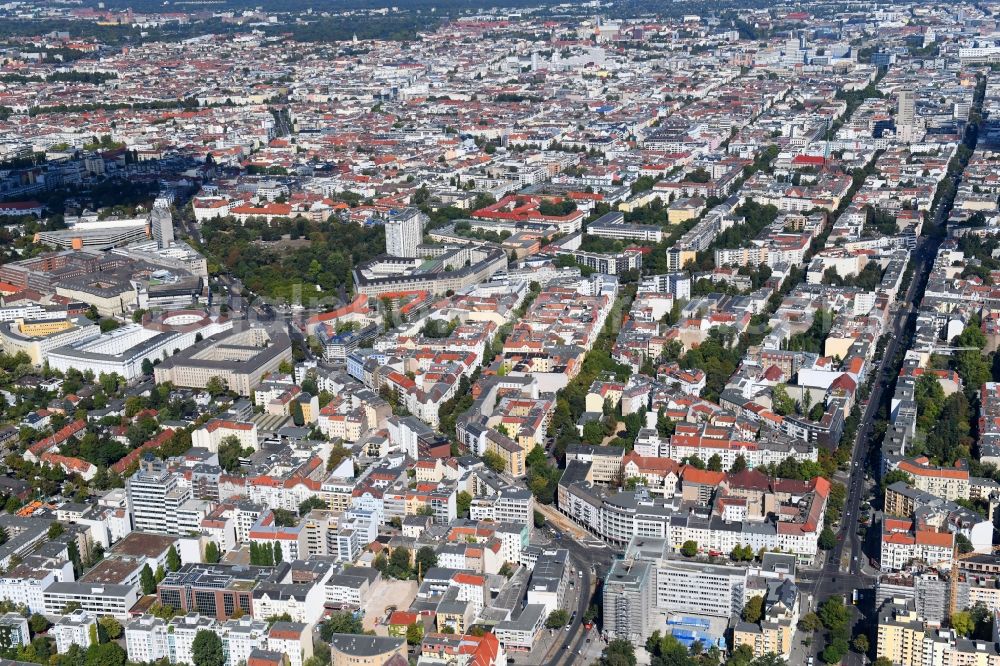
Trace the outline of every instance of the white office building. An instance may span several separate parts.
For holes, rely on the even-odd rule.
[[[181,509],[191,497],[191,487],[178,485],[177,476],[168,470],[165,464],[158,460],[144,460],[135,474],[127,480],[126,487],[128,511],[132,517],[134,529],[138,531],[146,531],[170,534],[181,534],[179,519],[181,513]]]
[[[159,249],[164,249],[170,246],[174,240],[174,232],[171,212],[169,208],[169,204],[164,201],[158,199],[155,203],[150,215],[150,228],[152,236],[156,241]]]
[[[656,606],[669,612],[728,617],[742,610],[747,569],[676,560],[659,560],[656,569]]]
[[[642,278],[636,293],[670,293],[679,300],[689,301],[691,297],[691,277],[685,272],[674,272],[663,274],[646,276]]]
[[[422,212],[415,208],[406,208],[400,211],[396,211],[385,223],[386,243],[386,253],[391,256],[413,258],[417,257],[417,247],[422,241],[423,228],[427,218]]]
[[[614,211],[606,214],[587,225],[587,234],[602,237],[621,240],[634,240],[659,243],[662,238],[662,231],[659,226],[639,224],[625,224],[623,212]]]
[[[190,326],[183,331],[169,329],[161,330],[155,327],[147,328],[140,324],[128,324],[93,339],[84,339],[53,350],[47,356],[50,367],[65,372],[73,368],[85,373],[88,369],[96,375],[117,373],[129,382],[142,376],[142,363],[147,360],[153,362],[167,358],[176,352],[194,345],[199,335],[207,338],[232,328],[232,322],[227,320],[206,320],[203,326]],[[201,318],[196,314],[180,314],[170,319],[183,322],[185,317],[192,319]]]
[[[43,592],[45,615],[62,615],[68,604],[78,604],[79,608],[97,615],[110,615],[120,620],[128,619],[130,609],[135,605],[139,598],[138,588],[133,585],[99,584],[72,582],[54,582]]]

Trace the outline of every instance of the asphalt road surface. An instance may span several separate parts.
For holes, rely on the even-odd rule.
[[[801,588],[812,595],[814,607],[832,595],[842,595],[849,606],[855,589],[872,587],[875,579],[863,570],[867,555],[863,551],[864,539],[858,535],[861,502],[869,495],[869,486],[865,480],[868,462],[873,459],[871,435],[877,413],[887,391],[894,387],[896,369],[892,366],[905,330],[911,319],[916,317],[915,310],[922,297],[940,242],[938,238],[920,237],[913,255],[915,263],[911,282],[892,319],[887,343],[876,371],[876,377],[854,441],[847,486],[847,497],[837,536],[837,544],[828,553],[825,561],[818,571],[803,571],[800,577]],[[859,666],[865,663],[865,657],[852,651],[846,655],[842,663],[848,666]],[[825,645],[817,634],[810,650],[816,657]],[[943,225],[949,207],[941,205],[937,211],[936,222]]]
[[[592,594],[599,594],[601,576],[608,570],[614,557],[613,552],[606,548],[597,549],[581,544],[549,521],[548,525],[560,537],[554,541],[553,546],[568,549],[572,567],[583,573],[581,577],[574,574],[580,592],[575,610],[576,617],[570,626],[570,631],[560,630],[564,636],[557,644],[554,652],[547,661],[542,662],[542,666],[552,666],[569,665],[579,663],[580,655],[586,645],[587,632],[583,626],[583,617],[592,602]],[[596,568],[597,574],[592,571],[592,567]]]

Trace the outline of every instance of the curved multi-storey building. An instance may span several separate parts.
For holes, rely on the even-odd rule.
[[[28,355],[35,366],[42,365],[52,351],[72,344],[84,344],[100,337],[100,329],[95,323],[85,317],[70,318],[50,320],[33,320],[21,319],[0,323],[0,347],[4,352],[12,355],[22,352]]]
[[[52,350],[47,357],[50,367],[63,371],[73,368],[81,371],[92,370],[95,375],[115,373],[130,381],[142,376],[142,363],[147,360],[154,362],[165,359],[175,353],[192,346],[199,338],[206,338],[228,330],[232,327],[232,322],[224,317],[212,316],[201,310],[172,311],[152,317],[148,315],[141,324],[130,324],[96,337],[77,341]]]
[[[384,255],[358,265],[353,272],[357,293],[372,297],[377,297],[390,292],[420,290],[438,294],[459,290],[488,280],[491,276],[507,267],[507,256],[500,246],[431,246],[421,245],[417,251],[427,259],[388,256]]]

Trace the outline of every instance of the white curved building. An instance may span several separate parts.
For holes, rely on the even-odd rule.
[[[71,344],[81,344],[97,338],[100,334],[100,328],[85,316],[58,320],[31,320],[21,319],[0,323],[0,347],[5,353],[13,355],[23,351],[31,358],[31,362],[37,366],[41,366],[52,351]]]
[[[48,354],[48,361],[51,368],[63,371],[74,368],[82,372],[90,369],[95,375],[116,373],[129,381],[142,376],[142,362],[164,360],[178,351],[186,349],[194,345],[199,338],[206,338],[231,329],[233,323],[226,318],[210,317],[200,310],[180,310],[166,313],[157,319],[146,318],[142,324],[129,324],[93,339],[83,340],[55,349]]]

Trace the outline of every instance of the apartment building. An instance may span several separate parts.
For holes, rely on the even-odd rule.
[[[417,257],[417,246],[422,243],[423,235],[423,227],[429,218],[416,208],[406,208],[392,215],[385,221],[386,241],[386,253],[391,256],[402,257]]]
[[[569,571],[569,555],[567,550],[563,549],[543,551],[535,561],[527,590],[526,600],[528,604],[538,604],[544,607],[546,616],[558,609],[565,607],[565,595],[568,587]]]
[[[313,655],[312,625],[299,622],[292,622],[280,621],[272,624],[267,635],[267,649],[287,656],[288,666],[300,666]]]
[[[676,299],[686,301],[691,299],[691,276],[685,272],[673,272],[664,274],[643,276],[637,290],[637,294],[652,293],[671,293]]]
[[[31,641],[31,635],[28,623],[28,619],[16,612],[9,612],[0,617],[0,633],[4,636],[5,644],[12,648],[28,645]]]
[[[755,659],[770,654],[775,654],[786,660],[790,658],[795,630],[799,617],[799,589],[789,578],[781,581],[769,581],[763,603],[764,611],[763,616],[756,624],[743,621],[737,623],[733,630],[733,642],[735,646],[746,645],[752,649]]]
[[[882,522],[881,545],[881,555],[880,562],[882,571],[900,571],[915,560],[929,565],[947,568],[952,559],[955,536],[952,532],[941,531],[916,524],[913,520],[884,516]]]
[[[489,520],[500,523],[511,523],[525,525],[532,524],[535,504],[533,493],[526,489],[511,487],[502,490],[497,494],[474,498],[470,507],[470,520]]]
[[[896,468],[908,474],[913,479],[913,486],[917,489],[948,500],[969,499],[970,493],[970,475],[968,469],[960,466],[946,467],[931,465],[929,459],[924,456],[902,460],[896,464]]]
[[[91,645],[91,632],[97,621],[97,615],[82,609],[78,609],[67,615],[63,615],[53,626],[48,633],[55,638],[57,650],[60,654],[64,654],[73,644],[85,649]]]
[[[191,488],[180,484],[176,475],[168,469],[165,463],[157,459],[149,459],[141,462],[139,468],[126,482],[127,507],[132,518],[133,528],[137,531],[146,531],[180,535],[179,520],[180,509],[191,497]]]
[[[140,663],[151,663],[170,656],[170,651],[168,645],[168,629],[166,620],[150,615],[143,615],[134,619],[124,627],[124,634],[127,652],[130,660]]]
[[[235,437],[240,444],[241,448],[246,449],[257,450],[259,443],[259,436],[256,423],[224,419],[211,419],[202,427],[192,431],[192,443],[194,447],[204,448],[213,452],[217,451],[220,443],[229,437]]]
[[[523,653],[530,652],[534,646],[539,634],[542,630],[547,616],[544,611],[544,606],[537,604],[528,604],[509,619],[500,622],[494,626],[494,633],[506,651]]]
[[[884,657],[897,666],[924,666],[924,640],[928,633],[925,621],[917,615],[913,601],[896,598],[892,598],[885,601],[878,611],[877,622],[878,623],[876,649],[878,657]]]
[[[640,560],[615,560],[605,578],[603,596],[603,606],[604,630],[609,636],[627,640],[638,646],[643,644],[652,632],[652,613],[655,597],[655,569],[651,562]]]

